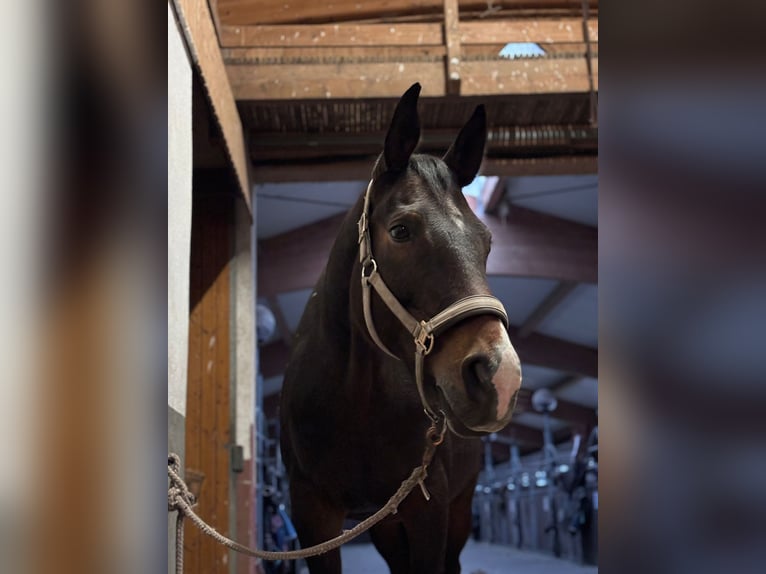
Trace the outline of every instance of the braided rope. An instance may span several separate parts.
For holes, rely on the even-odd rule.
[[[400,504],[416,486],[420,486],[426,499],[430,498],[423,484],[427,476],[427,468],[433,457],[436,447],[442,442],[445,429],[443,421],[441,430],[437,431],[434,424],[427,432],[426,448],[421,465],[415,468],[407,479],[402,482],[399,488],[382,508],[350,530],[345,530],[337,537],[316,545],[298,550],[276,552],[250,548],[226,537],[202,520],[191,508],[197,503],[195,498],[180,475],[180,458],[172,452],[168,457],[168,476],[170,480],[168,491],[168,511],[178,511],[176,526],[176,574],[183,574],[183,521],[186,516],[205,534],[225,546],[237,552],[263,560],[293,560],[320,555],[337,548],[365,532],[389,515],[397,513]]]

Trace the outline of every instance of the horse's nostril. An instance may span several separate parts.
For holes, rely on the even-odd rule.
[[[466,391],[471,399],[478,400],[484,393],[492,388],[492,377],[496,369],[493,369],[488,357],[481,355],[467,358],[463,363],[463,378],[465,383]]]
[[[471,367],[479,382],[486,384],[491,383],[492,376],[488,361],[486,358],[482,357],[474,361]]]

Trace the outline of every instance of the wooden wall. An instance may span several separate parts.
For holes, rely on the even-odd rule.
[[[230,448],[233,442],[231,407],[231,343],[230,339],[231,283],[230,261],[233,255],[234,198],[225,194],[208,192],[195,173],[192,224],[190,282],[189,357],[186,432],[186,476],[192,488],[199,487],[197,513],[222,534],[229,534],[230,502]],[[228,550],[194,528],[188,527],[185,535],[184,552],[185,574],[228,574]]]

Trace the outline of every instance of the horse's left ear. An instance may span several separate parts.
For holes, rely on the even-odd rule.
[[[485,105],[479,105],[471,117],[461,130],[455,141],[442,159],[456,175],[460,187],[464,187],[472,182],[479,170],[483,157],[487,134]]]
[[[414,83],[402,96],[396,107],[391,124],[386,136],[383,156],[386,170],[399,171],[406,169],[410,157],[417,146],[420,136],[420,124],[417,109],[417,103],[421,88],[420,83]]]

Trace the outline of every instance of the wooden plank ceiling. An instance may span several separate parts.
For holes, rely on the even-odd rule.
[[[398,97],[416,80],[423,85],[420,108],[423,130],[422,151],[437,153],[445,150],[476,104],[486,103],[490,127],[488,151],[483,173],[495,175],[596,172],[597,136],[595,109],[598,87],[598,2],[575,0],[418,0],[333,0],[330,4],[308,0],[217,0],[210,3],[230,84],[246,131],[255,182],[274,181],[365,178],[376,156]],[[508,42],[534,42],[545,52],[542,56],[505,59],[498,54]]]

